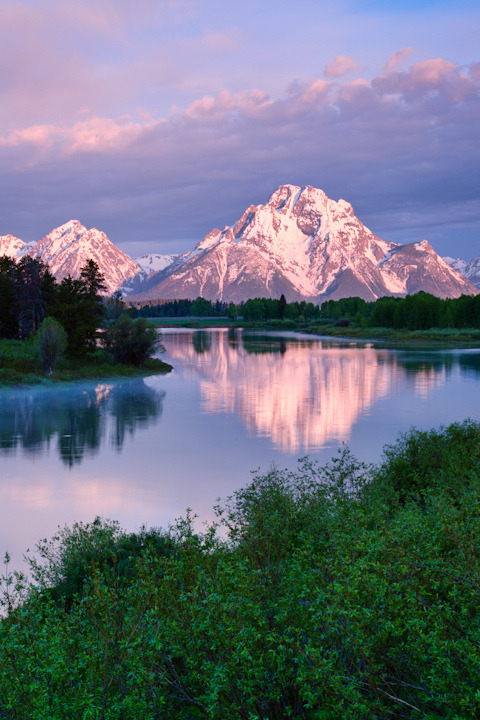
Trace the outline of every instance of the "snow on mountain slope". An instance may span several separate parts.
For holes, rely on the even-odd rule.
[[[460,258],[444,257],[444,260],[452,267],[458,271],[467,278],[480,290],[480,255],[468,262]]]
[[[307,299],[317,301],[356,295],[371,301],[383,295],[402,295],[423,290],[443,297],[475,293],[476,289],[437,255],[426,241],[405,246],[381,240],[356,218],[351,205],[343,200],[330,200],[322,190],[308,186],[282,185],[272,194],[266,205],[250,206],[233,226],[213,230],[191,251],[180,256],[175,263],[146,280],[140,298],[195,298],[200,295],[208,299],[238,302],[255,296],[278,297],[284,293],[288,301]]]
[[[130,295],[142,291],[145,282],[153,273],[157,273],[170,267],[177,259],[179,255],[148,254],[141,257],[132,258],[138,267],[138,272],[133,276],[127,278],[119,288],[124,296]]]
[[[157,272],[162,270],[169,266],[179,257],[178,254],[165,255],[157,254],[147,254],[140,257],[134,257],[133,260],[147,276],[154,272]]]
[[[100,270],[104,276],[108,294],[112,293],[120,287],[126,278],[136,275],[139,270],[138,265],[129,257],[115,246],[104,233],[94,228],[88,230],[77,220],[70,221],[54,229],[29,251],[30,255],[39,259],[48,264],[51,272],[59,281],[68,275],[74,278],[78,278],[82,268],[90,258],[98,263]]]
[[[18,238],[9,234],[8,235],[0,236],[0,256],[6,255],[12,258],[16,258],[22,255],[25,248],[27,248],[27,244]]]

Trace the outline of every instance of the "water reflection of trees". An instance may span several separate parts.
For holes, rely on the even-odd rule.
[[[0,453],[10,453],[19,448],[32,455],[44,452],[56,438],[59,455],[65,464],[71,466],[80,462],[85,455],[96,453],[107,437],[118,452],[122,449],[126,435],[133,435],[137,429],[146,427],[161,416],[164,393],[160,393],[148,387],[141,378],[113,383],[85,384],[45,390],[34,389],[27,391],[5,392],[1,398],[0,421]]]

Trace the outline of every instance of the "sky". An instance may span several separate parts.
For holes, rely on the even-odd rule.
[[[468,259],[480,255],[480,2],[474,0],[277,0],[20,0],[0,1],[0,235],[11,234],[27,242],[39,240],[52,229],[73,218],[104,231],[117,246],[134,257],[148,252],[173,253],[191,250],[212,228],[233,225],[250,204],[264,204],[279,184],[312,185],[351,203],[358,218],[381,238],[403,243],[427,239],[438,253]]]

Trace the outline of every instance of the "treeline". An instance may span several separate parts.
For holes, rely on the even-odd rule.
[[[47,267],[41,260],[26,256],[17,263],[11,258],[4,256],[0,258],[0,338],[15,338],[24,339],[37,332],[42,322],[47,316],[55,319],[64,329],[68,337],[68,353],[75,356],[83,355],[95,348],[97,331],[106,316],[106,309],[101,295],[107,288],[97,263],[90,259],[82,269],[80,279],[73,279],[69,276],[58,283]]]
[[[185,299],[181,299],[170,301],[160,304],[151,304],[138,308],[130,308],[129,312],[133,312],[134,316],[143,317],[186,317],[190,316],[199,317],[224,317],[228,315],[229,304],[219,301],[212,302],[199,296],[196,300]]]
[[[0,620],[0,717],[10,720],[148,719],[209,720],[308,720],[430,718],[473,720],[479,716],[480,630],[479,578],[480,570],[479,494],[480,490],[480,425],[469,420],[438,431],[412,431],[384,450],[384,459],[377,468],[367,468],[345,450],[326,468],[304,458],[296,472],[274,470],[258,475],[217,509],[219,524],[199,533],[189,515],[167,531],[123,532],[116,523],[100,521],[61,529],[51,541],[41,541],[30,565],[33,587],[22,575],[0,574],[4,618]]]
[[[284,319],[302,323],[351,321],[363,326],[381,327],[398,329],[423,330],[436,327],[454,329],[480,327],[480,295],[474,296],[463,295],[459,298],[443,300],[424,291],[404,297],[384,297],[372,302],[368,302],[358,297],[353,297],[326,301],[319,305],[304,301],[287,303],[284,294],[279,299],[263,298],[253,298],[238,304],[217,301],[212,302],[199,297],[195,300],[177,300],[161,304],[147,305],[141,308],[129,308],[129,313],[133,316],[148,317],[227,317],[231,320],[241,319],[246,322],[278,320]]]
[[[240,316],[246,321],[281,319],[297,320],[303,322],[320,317],[320,310],[319,306],[312,303],[304,301],[287,303],[283,294],[279,299],[257,298],[248,300],[240,305],[234,306],[235,315]]]
[[[342,319],[352,320],[360,325],[413,330],[425,330],[431,328],[480,328],[480,295],[472,296],[463,295],[454,299],[448,298],[444,300],[423,291],[403,298],[387,297],[380,298],[374,302],[368,302],[358,297],[346,298],[335,301],[330,300],[321,304],[321,314],[329,320],[338,321]]]
[[[238,304],[217,301],[213,302],[200,297],[195,300],[176,300],[160,304],[146,305],[140,308],[129,308],[129,312],[136,316],[149,317],[185,317],[189,316],[202,317],[227,317],[232,320],[240,318],[246,321],[263,321],[281,319],[297,320],[304,321],[320,317],[320,307],[307,301],[287,303],[284,294],[279,299],[263,298],[254,298]]]

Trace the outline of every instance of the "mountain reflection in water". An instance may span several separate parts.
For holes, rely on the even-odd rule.
[[[69,467],[81,462],[83,456],[95,454],[106,439],[120,452],[126,435],[133,435],[137,429],[147,427],[161,416],[165,392],[158,392],[147,386],[142,379],[136,379],[111,383],[89,383],[45,389],[23,389],[2,394],[2,407],[0,415],[0,454],[12,454],[19,448],[32,455],[43,452],[45,447],[55,440],[61,460]]]
[[[207,413],[229,413],[239,416],[250,434],[270,438],[277,449],[290,453],[306,452],[322,448],[327,443],[348,441],[354,423],[379,400],[407,387],[420,397],[427,397],[433,388],[443,384],[451,373],[480,372],[480,353],[425,352],[397,351],[364,345],[263,334],[249,334],[231,330],[214,332],[172,333],[164,336],[169,358],[176,368],[183,367],[184,377],[195,378],[200,386],[202,410]]]

